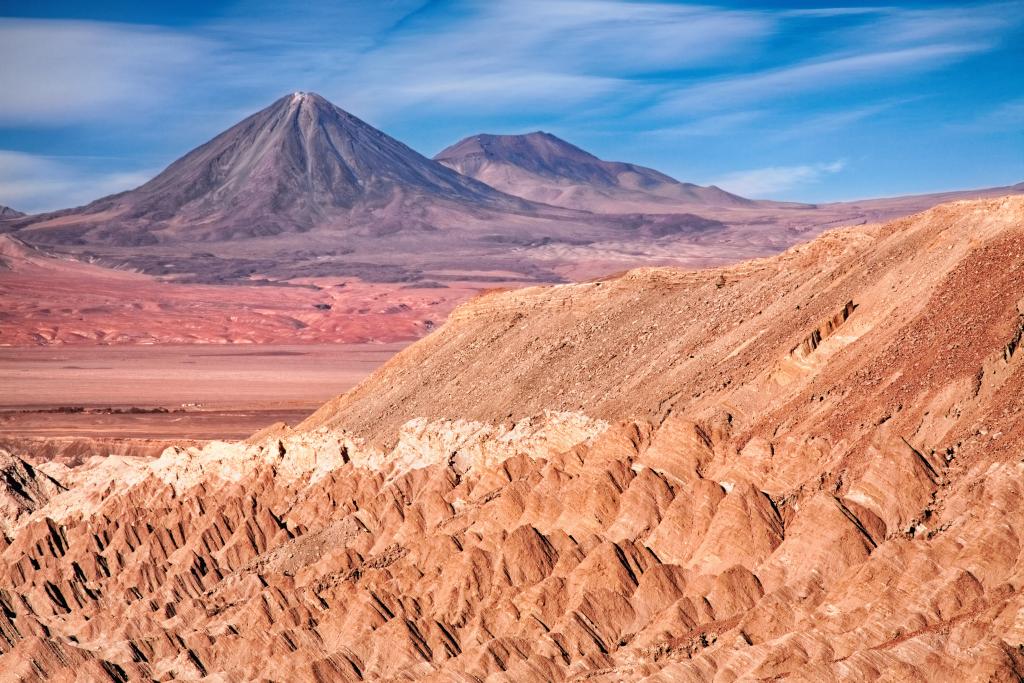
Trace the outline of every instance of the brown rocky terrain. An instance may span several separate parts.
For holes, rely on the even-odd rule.
[[[78,464],[94,455],[126,455],[155,457],[171,445],[197,445],[215,439],[242,439],[273,422],[284,421],[295,425],[340,391],[355,386],[406,344],[254,344],[124,345],[96,346],[84,344],[0,349],[0,447],[36,461],[41,460]]]
[[[242,442],[169,449],[158,459],[100,457],[71,469],[4,454],[0,487],[0,679],[21,681],[136,680],[732,681],[768,680],[1014,681],[1024,676],[1023,511],[1024,377],[1024,198],[952,203],[894,222],[835,231],[774,257],[714,270],[641,269],[618,278],[484,295],[458,308],[442,328],[397,355],[361,384],[293,429],[277,424]]]

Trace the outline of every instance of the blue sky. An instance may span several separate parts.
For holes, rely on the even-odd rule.
[[[313,90],[429,156],[466,135],[547,130],[603,157],[649,165],[688,182],[714,183],[748,196],[823,201],[1011,184],[1024,179],[1024,3],[741,3],[701,4],[596,0],[425,1],[415,0],[285,3],[274,1],[156,3],[0,0],[0,203],[28,211],[67,207],[140,184],[185,152],[287,92]]]

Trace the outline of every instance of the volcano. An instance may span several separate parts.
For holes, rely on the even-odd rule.
[[[702,186],[682,182],[653,169],[630,163],[606,161],[549,133],[538,131],[521,135],[502,135],[480,134],[466,138],[440,152],[434,160],[502,191],[532,200],[577,209],[617,213],[650,211],[661,212],[680,209],[752,207],[755,202],[727,192],[715,186]]]
[[[314,93],[297,92],[283,97],[171,164],[167,169],[139,188],[98,200],[86,206],[33,218],[29,227],[32,241],[44,243],[139,245],[186,242],[212,242],[308,231],[320,228],[353,229],[372,223],[379,232],[423,225],[422,215],[428,204],[474,213],[530,211],[530,204],[460,174],[420,154]]]

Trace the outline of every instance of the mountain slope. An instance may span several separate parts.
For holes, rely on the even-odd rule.
[[[713,186],[703,187],[678,181],[653,169],[627,163],[605,161],[553,135],[539,131],[522,135],[474,135],[447,148],[433,158],[463,174],[481,181],[504,192],[541,202],[578,209],[622,213],[637,211],[669,211],[674,207],[744,207],[754,203]]]
[[[641,265],[716,265],[775,253],[828,227],[906,213],[904,206],[922,207],[921,200],[815,206],[751,202],[718,190],[679,183],[648,168],[602,161],[547,134],[474,139],[445,159],[463,158],[466,172],[506,169],[512,193],[536,198],[588,209],[565,208],[506,194],[421,155],[312,93],[294,93],[282,98],[188,154],[141,187],[73,209],[0,221],[0,231],[89,262],[186,282],[216,283],[275,282],[340,277],[396,284],[435,282],[457,286],[472,280],[485,286],[556,282],[597,276]]]
[[[947,204],[896,222],[837,231],[775,257],[712,271],[645,269],[599,282],[490,294],[465,305],[437,332],[395,357],[358,388],[327,405],[294,431],[278,424],[242,443],[167,450],[159,459],[99,458],[66,473],[0,455],[0,495],[15,512],[0,540],[0,669],[21,680],[178,679],[602,681],[737,680],[1018,680],[1024,672],[1022,571],[1024,402],[1019,390],[1024,378],[1024,197]]]
[[[25,214],[10,207],[0,205],[0,220],[9,220],[25,216]]]
[[[521,418],[545,409],[581,410],[601,419],[658,419],[676,402],[702,414],[726,400],[754,414],[766,407],[744,407],[751,389],[775,387],[780,377],[791,391],[811,380],[822,383],[816,372],[799,372],[803,360],[789,356],[825,321],[842,316],[843,348],[858,340],[889,347],[891,353],[912,364],[924,360],[905,355],[907,324],[941,314],[939,303],[946,299],[971,300],[971,314],[912,336],[943,339],[945,325],[977,325],[977,334],[987,333],[995,322],[979,315],[1004,315],[998,337],[1013,335],[1017,302],[1024,294],[1016,284],[1024,196],[950,204],[886,224],[835,231],[776,256],[716,270],[639,269],[617,279],[551,288],[536,287],[480,297],[455,310],[445,328],[408,349],[381,370],[376,378],[323,408],[308,424],[338,424],[374,439],[394,432],[412,417],[477,419]],[[997,264],[966,293],[953,290],[956,269],[981,268],[988,243],[1007,245]],[[880,362],[879,354],[849,350],[847,358],[865,372]],[[886,384],[872,385],[872,396],[863,406],[873,410],[890,401]],[[777,388],[766,392],[776,404],[789,395]],[[894,371],[896,377],[913,373],[910,366]]]

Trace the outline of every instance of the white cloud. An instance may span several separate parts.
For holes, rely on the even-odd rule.
[[[998,43],[1003,29],[1021,18],[1004,5],[984,5],[969,9],[823,8],[812,10],[735,9],[655,1],[589,0],[455,0],[441,13],[422,0],[399,0],[367,6],[356,3],[315,4],[300,11],[266,0],[241,4],[207,23],[184,30],[88,21],[0,19],[0,85],[7,99],[0,109],[0,125],[126,118],[123,114],[179,95],[186,106],[212,94],[214,105],[203,109],[215,117],[219,102],[248,105],[294,89],[312,89],[366,117],[404,117],[409,110],[421,109],[423,114],[502,114],[512,109],[517,117],[646,115],[646,125],[690,135],[722,122],[683,124],[665,121],[686,113],[725,112],[765,99],[842,86],[852,81],[891,77],[936,68]],[[800,62],[749,72],[749,65],[764,62],[761,51],[770,36],[817,36],[826,30],[832,51]],[[853,27],[836,30],[832,18],[852,16]],[[707,72],[742,74],[708,81]],[[677,83],[691,74],[696,84],[679,89]]]
[[[1011,129],[1019,129],[1024,126],[1024,98],[1005,103],[999,106],[980,119],[980,123],[985,126],[1000,130]]]
[[[852,26],[837,29],[825,23],[831,49],[804,60],[734,76],[703,81],[665,94],[656,109],[664,115],[718,110],[747,103],[780,100],[806,93],[822,93],[864,83],[895,80],[942,68],[997,47],[1012,28],[1024,22],[1024,12],[1019,3],[990,3],[965,8],[941,7],[909,9],[899,7],[829,8],[779,11],[775,16],[792,35],[803,33],[816,34],[818,22],[827,22],[836,17],[853,17]]]
[[[787,166],[774,166],[731,173],[716,180],[712,183],[726,190],[746,197],[763,198],[777,195],[795,188],[802,187],[816,183],[826,176],[838,173],[845,168],[845,162],[840,160],[835,162]]]
[[[923,9],[906,9],[892,8],[882,13],[878,21],[855,27],[848,32],[847,39],[859,43],[869,45],[906,45],[954,41],[965,42],[990,39],[1020,21],[1022,13],[1018,7],[996,3],[971,7],[935,7]]]
[[[148,26],[86,21],[0,18],[0,86],[5,94],[0,125],[60,123],[91,119],[108,120],[179,95],[186,102],[216,91],[261,97],[294,89],[314,89],[345,106],[367,115],[392,114],[417,106],[446,111],[468,106],[493,113],[513,106],[532,113],[563,112],[583,103],[639,101],[657,91],[644,81],[650,73],[709,65],[747,51],[759,39],[774,32],[777,21],[771,14],[654,2],[622,2],[618,0],[518,0],[514,3],[457,0],[444,17],[419,7],[419,0],[403,0],[378,7],[315,6],[297,13],[267,2],[255,11],[260,20],[242,12],[181,31]]]
[[[558,93],[558,102],[574,102],[609,94],[629,87],[628,83],[617,79],[580,75],[552,73],[534,73],[510,69],[502,74],[427,74],[404,83],[357,88],[345,101],[360,104],[360,111],[373,110],[384,104],[394,107],[408,107],[418,104],[451,107],[462,106],[473,107],[476,112],[509,107],[542,97],[546,94]]]
[[[81,205],[103,196],[137,187],[155,175],[155,170],[96,173],[80,169],[64,161],[52,158],[5,150],[0,150],[0,204],[28,213],[32,213]]]
[[[49,123],[105,116],[118,107],[136,109],[162,99],[172,86],[180,86],[182,76],[199,63],[211,46],[200,38],[153,27],[82,21],[1,18],[0,27],[0,92],[4,92],[4,102],[0,109],[0,124]]]
[[[828,111],[804,117],[791,126],[783,128],[772,136],[774,140],[779,142],[802,139],[806,139],[812,136],[828,134],[843,130],[855,124],[878,115],[884,112],[920,98],[904,98],[898,100],[894,100],[845,109]]]
[[[774,30],[775,21],[767,14],[651,2],[618,2],[610,0],[522,0],[516,3],[477,2],[475,6],[483,10],[473,23],[482,45],[489,44],[520,58],[532,55],[537,59],[579,71],[621,74],[703,65],[745,47],[749,41],[765,36]]]
[[[783,16],[801,18],[828,18],[875,14],[880,14],[891,11],[892,7],[879,6],[874,7],[840,7],[809,9],[801,9],[787,10],[782,12]]]

